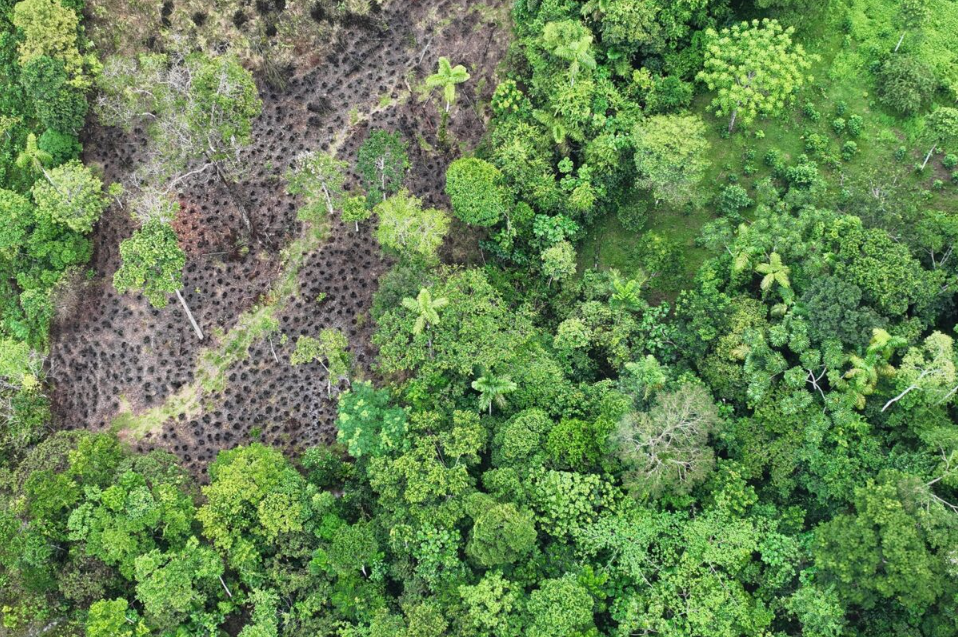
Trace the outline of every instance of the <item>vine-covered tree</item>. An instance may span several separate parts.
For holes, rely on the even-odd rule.
[[[419,259],[427,263],[434,263],[437,259],[437,252],[449,230],[449,219],[446,212],[436,209],[423,209],[420,199],[403,190],[376,205],[374,211],[380,219],[376,237],[382,246],[394,250],[407,259]]]
[[[451,201],[453,212],[457,217],[466,223],[483,227],[493,226],[508,213],[508,199],[502,187],[502,175],[495,166],[481,159],[475,158],[461,158],[451,163],[447,170],[445,190]]]
[[[290,358],[290,363],[294,366],[318,361],[327,374],[327,395],[331,397],[333,379],[339,380],[344,379],[348,380],[350,368],[350,359],[348,351],[348,341],[345,335],[341,330],[333,328],[326,328],[321,331],[319,337],[301,336],[297,340],[295,350]]]

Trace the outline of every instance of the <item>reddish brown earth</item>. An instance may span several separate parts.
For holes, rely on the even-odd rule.
[[[482,109],[495,85],[495,70],[508,46],[507,0],[440,0],[411,3],[395,0],[375,18],[340,26],[325,56],[313,55],[280,92],[259,83],[264,112],[254,125],[254,145],[245,158],[249,171],[234,188],[233,195],[245,200],[260,239],[241,246],[243,223],[229,195],[216,179],[190,181],[179,194],[182,211],[176,227],[187,256],[183,291],[205,333],[232,328],[240,314],[261,300],[281,269],[281,249],[302,231],[296,216],[297,201],[285,193],[282,175],[298,151],[328,148],[340,138],[339,158],[352,162],[370,127],[401,131],[409,144],[411,164],[407,186],[430,206],[447,206],[442,190],[445,168],[458,152],[441,152],[435,135],[438,116],[435,102],[419,103],[415,97],[375,111],[367,121],[351,126],[350,113],[374,110],[384,95],[399,97],[433,71],[441,54],[467,66],[473,78],[460,88],[459,106],[449,130],[462,147],[473,148],[485,130]],[[228,370],[225,391],[204,398],[205,413],[170,423],[135,444],[141,449],[160,447],[173,451],[199,475],[218,450],[251,441],[251,430],[263,441],[294,451],[330,440],[334,434],[335,400],[326,398],[324,374],[318,364],[290,367],[288,359],[298,335],[316,335],[325,327],[341,327],[349,336],[351,352],[360,372],[368,376],[375,354],[369,343],[372,327],[368,314],[378,278],[386,269],[369,223],[357,234],[336,219],[326,243],[308,257],[299,274],[300,295],[279,314],[281,332],[251,346],[249,357]],[[159,405],[193,379],[200,347],[175,298],[164,310],[152,309],[141,295],[117,295],[111,279],[119,264],[118,244],[134,230],[127,211],[114,207],[105,214],[95,232],[94,278],[78,308],[54,327],[49,361],[54,409],[60,427],[104,430],[126,404],[136,413]],[[102,166],[106,182],[121,181],[142,162],[143,138],[93,125],[85,139],[86,161]],[[321,292],[327,294],[323,304],[314,301]]]

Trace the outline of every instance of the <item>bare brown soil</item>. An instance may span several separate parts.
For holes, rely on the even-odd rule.
[[[376,19],[338,27],[326,55],[303,56],[302,66],[281,92],[260,84],[265,110],[254,126],[255,145],[244,162],[251,168],[229,194],[216,179],[188,182],[179,194],[182,211],[176,227],[187,256],[183,293],[205,332],[228,331],[242,313],[261,301],[281,269],[281,249],[303,230],[296,218],[297,201],[285,193],[282,175],[296,154],[303,150],[335,148],[339,157],[351,162],[370,127],[400,131],[409,143],[412,167],[406,185],[432,206],[447,206],[442,192],[445,168],[459,151],[440,151],[435,128],[439,120],[435,102],[420,103],[413,89],[434,69],[440,54],[467,66],[473,78],[461,87],[459,104],[450,127],[455,147],[472,148],[485,132],[481,107],[495,86],[494,72],[507,46],[506,0],[425,0],[413,3],[395,0]],[[369,223],[358,232],[334,219],[328,241],[308,257],[299,274],[300,294],[279,313],[280,331],[252,345],[248,358],[226,371],[226,390],[204,397],[204,413],[171,422],[134,444],[142,450],[159,447],[173,451],[199,475],[218,450],[250,441],[252,436],[293,451],[330,440],[334,434],[335,400],[326,398],[325,378],[319,365],[289,366],[289,356],[298,335],[317,335],[323,327],[337,327],[347,332],[358,371],[368,377],[375,354],[369,343],[372,327],[368,314],[378,278],[386,269]],[[134,230],[127,211],[114,207],[103,217],[95,233],[94,278],[78,308],[53,328],[49,373],[55,414],[61,428],[107,429],[121,410],[137,413],[160,405],[194,379],[200,347],[175,299],[163,310],[154,309],[139,295],[118,296],[111,279],[119,264],[118,244]],[[107,181],[121,181],[142,162],[143,139],[94,125],[86,134],[86,161],[102,166]],[[244,241],[243,224],[232,197],[244,200],[256,226],[258,240]]]

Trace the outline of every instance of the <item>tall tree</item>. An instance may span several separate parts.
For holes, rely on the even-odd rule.
[[[45,172],[46,181],[37,181],[31,191],[39,213],[80,233],[89,233],[105,208],[109,205],[109,199],[103,191],[101,180],[93,175],[89,167],[77,161],[72,161]]]
[[[332,379],[346,379],[348,383],[349,369],[348,339],[341,330],[333,328],[326,328],[321,331],[318,339],[310,336],[300,336],[297,341],[295,350],[290,359],[290,363],[294,366],[318,361],[327,373],[327,395],[332,396]]]
[[[718,31],[708,30],[709,42],[706,51],[704,68],[696,77],[712,91],[718,91],[710,105],[718,117],[729,116],[729,133],[739,118],[747,125],[758,116],[773,116],[794,99],[794,94],[810,78],[806,73],[812,64],[802,46],[792,42],[793,27],[785,29],[775,20],[766,18],[742,23]]]
[[[374,210],[379,218],[379,226],[377,230],[377,238],[382,246],[397,251],[401,256],[411,259],[420,259],[428,263],[434,263],[438,258],[437,253],[449,229],[449,218],[446,212],[436,209],[423,209],[421,200],[403,190],[378,204]]]
[[[569,63],[569,71],[570,83],[574,85],[576,79],[582,68],[593,70],[597,67],[595,58],[592,52],[593,35],[580,22],[567,20],[560,22],[551,22],[546,24],[543,30],[543,42],[553,55]]]
[[[946,144],[958,140],[958,109],[951,107],[938,107],[926,118],[925,125],[928,135],[934,142],[927,154],[921,166],[922,171],[934,152],[940,144]]]

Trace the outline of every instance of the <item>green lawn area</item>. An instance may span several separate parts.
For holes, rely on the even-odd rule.
[[[697,205],[691,212],[649,205],[648,221],[643,232],[628,231],[613,214],[600,218],[578,245],[580,271],[586,268],[617,269],[625,275],[636,275],[642,270],[640,242],[644,232],[653,231],[675,242],[683,252],[681,275],[651,281],[646,287],[651,297],[671,299],[689,283],[708,252],[694,243],[703,225],[717,217],[712,201],[723,188],[734,181],[754,194],[754,186],[771,174],[763,159],[768,151],[776,148],[792,163],[803,153],[817,162],[835,196],[846,179],[862,176],[867,171],[897,171],[902,182],[918,192],[926,206],[944,209],[953,204],[956,188],[940,165],[940,156],[930,162],[928,170],[919,175],[911,167],[922,159],[929,145],[922,140],[923,116],[904,119],[886,111],[876,100],[870,62],[893,48],[901,35],[893,27],[897,3],[892,0],[847,0],[802,21],[795,37],[815,59],[811,72],[814,80],[800,91],[793,106],[780,117],[756,121],[747,129],[738,127],[732,135],[725,134],[727,124],[707,112],[711,94],[698,94],[690,109],[707,123],[711,164],[703,181]],[[914,53],[938,68],[953,68],[958,65],[958,14],[950,0],[931,0],[932,16],[923,39],[906,40],[902,52],[913,46]],[[864,118],[864,130],[857,138],[835,132],[831,123],[840,115],[845,121],[853,114]],[[859,146],[857,155],[848,162],[839,158],[843,143],[850,140]],[[807,147],[812,134],[825,146],[816,152]],[[894,154],[901,145],[908,149],[904,159],[896,162]],[[803,111],[809,103],[819,115],[817,122]],[[930,189],[935,178],[946,180],[942,190]],[[954,99],[941,94],[940,103],[952,106]]]

